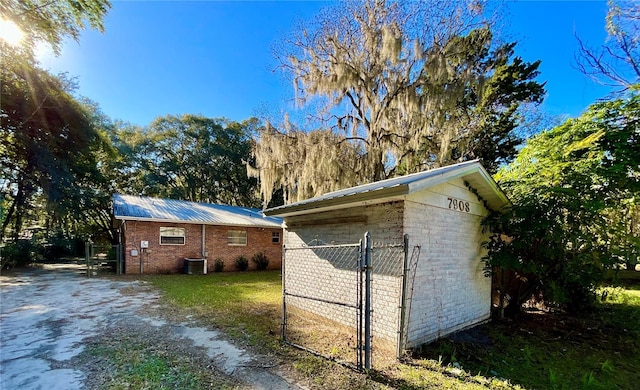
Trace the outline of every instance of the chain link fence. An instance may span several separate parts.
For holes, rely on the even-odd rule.
[[[283,338],[287,343],[358,369],[370,368],[372,359],[378,366],[389,360],[395,360],[401,336],[399,330],[403,301],[402,295],[406,242],[397,244],[372,243],[365,234],[365,239],[357,243],[338,245],[322,245],[322,240],[315,240],[304,247],[284,247],[283,278]]]
[[[400,326],[402,307],[402,293],[404,269],[405,249],[404,243],[393,244],[373,243],[371,250],[371,304],[372,356],[373,364],[380,367],[394,362],[398,354],[398,344],[401,338]]]
[[[361,366],[361,355],[359,351],[362,336],[355,330],[361,328],[362,314],[361,289],[361,243],[345,245],[325,245],[285,248],[283,267],[283,340],[298,347],[340,362],[357,367]]]

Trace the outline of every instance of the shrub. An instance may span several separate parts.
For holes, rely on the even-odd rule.
[[[248,268],[249,263],[246,257],[242,255],[241,255],[237,257],[236,257],[234,261],[235,267],[237,270],[242,271],[246,271]]]
[[[256,264],[256,269],[259,270],[266,270],[268,266],[269,262],[269,260],[266,255],[262,252],[258,252],[251,258],[252,262]]]
[[[214,272],[222,272],[224,267],[224,261],[220,258],[218,258],[214,260]]]
[[[531,285],[534,295],[543,297],[545,305],[577,313],[591,313],[597,297],[596,287],[602,282],[606,271],[617,269],[620,263],[635,265],[638,245],[637,223],[640,183],[637,179],[638,163],[637,149],[639,93],[623,99],[610,100],[593,104],[579,117],[529,138],[512,163],[501,168],[494,176],[513,204],[505,213],[486,220],[494,235],[486,245],[488,265],[516,272]],[[511,292],[500,289],[512,297]]]
[[[58,260],[64,257],[68,256],[72,254],[71,247],[71,240],[67,239],[62,233],[58,232],[48,239],[43,249],[43,256],[45,260],[52,261]]]
[[[43,255],[44,259],[50,261],[58,260],[66,256],[70,255],[71,252],[67,246],[59,244],[53,244],[44,246]]]
[[[85,255],[85,251],[86,247],[85,246],[86,242],[84,238],[80,237],[77,237],[72,240],[70,244],[71,246],[71,255],[75,257],[84,257]]]
[[[27,265],[34,261],[38,250],[38,247],[29,240],[18,240],[8,243],[1,249],[2,265],[2,269],[8,269]]]

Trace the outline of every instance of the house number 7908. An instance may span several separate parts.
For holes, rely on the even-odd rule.
[[[449,203],[448,204],[448,208],[464,212],[469,212],[470,210],[470,205],[468,201],[465,201],[454,198],[448,197],[447,199]]]

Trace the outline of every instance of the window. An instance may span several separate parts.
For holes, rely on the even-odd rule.
[[[247,235],[246,231],[229,230],[228,233],[228,245],[233,246],[246,246],[247,244]]]
[[[272,232],[272,243],[276,244],[279,243],[280,243],[280,232]]]
[[[185,228],[165,227],[160,227],[160,245],[185,245]]]

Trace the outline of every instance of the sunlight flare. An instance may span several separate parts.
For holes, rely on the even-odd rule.
[[[13,21],[2,19],[0,19],[0,39],[13,46],[16,46],[20,44],[24,35],[22,31]]]

